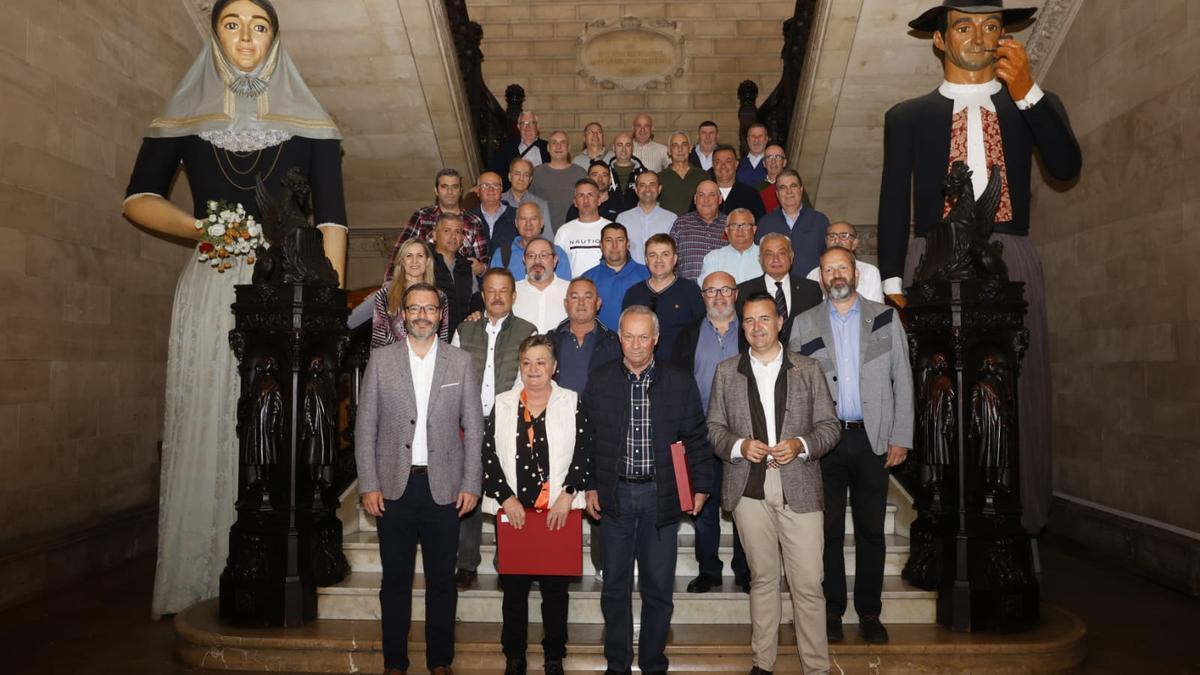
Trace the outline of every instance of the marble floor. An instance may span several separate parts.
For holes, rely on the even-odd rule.
[[[199,675],[216,672],[177,665],[172,658],[172,629],[169,620],[154,622],[148,616],[154,560],[140,559],[111,574],[83,582],[43,599],[0,613],[0,673],[50,675],[84,673],[99,675]],[[1082,673],[1139,673],[1200,674],[1200,599],[1188,598],[1113,567],[1093,560],[1084,552],[1066,544],[1043,545],[1044,599],[1080,615],[1088,625],[1088,659]]]

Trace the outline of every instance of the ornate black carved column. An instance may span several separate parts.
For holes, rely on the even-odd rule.
[[[914,457],[921,471],[916,503],[918,517],[911,527],[912,552],[902,576],[921,588],[938,591],[937,622],[959,631],[1027,629],[1039,619],[1039,586],[1034,573],[1030,540],[1020,521],[1016,381],[1028,336],[1022,321],[1026,310],[1022,283],[1008,281],[1000,244],[989,241],[1000,187],[997,173],[976,203],[967,167],[957,161],[946,179],[946,193],[958,198],[948,217],[926,236],[927,247],[908,293],[909,336],[916,391],[916,432]]]
[[[220,617],[236,625],[266,626],[295,626],[316,618],[316,587],[341,581],[349,568],[342,550],[342,528],[336,514],[339,499],[333,488],[334,466],[338,452],[336,380],[348,341],[345,293],[337,287],[337,276],[323,253],[321,233],[307,220],[308,185],[294,169],[284,181],[287,197],[276,205],[260,182],[259,201],[270,249],[259,253],[252,284],[237,286],[233,309],[237,323],[229,338],[238,359],[242,390],[238,401],[239,479],[236,521],[230,531],[229,557],[220,581]]]

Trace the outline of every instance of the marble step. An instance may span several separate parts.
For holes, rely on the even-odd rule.
[[[690,577],[677,576],[675,580],[673,625],[690,625],[715,623],[750,624],[749,596],[739,591],[731,579],[726,579],[721,589],[702,594],[688,594],[685,589]],[[323,619],[356,620],[376,620],[380,617],[378,596],[381,579],[380,573],[351,573],[343,583],[318,589],[318,618]],[[889,624],[936,623],[936,593],[917,589],[897,576],[884,577],[882,621]],[[457,620],[465,622],[500,622],[502,594],[498,585],[499,576],[481,573],[471,590],[458,593]],[[569,621],[574,624],[603,624],[603,619],[599,603],[601,583],[593,577],[581,577],[570,584]],[[424,576],[416,573],[414,581],[412,621],[422,621],[424,617]],[[530,622],[540,622],[540,596],[530,592]],[[791,623],[790,599],[784,582],[783,622]],[[847,623],[858,623],[852,603],[843,619]],[[634,592],[633,609],[635,617],[639,616],[641,601]],[[846,580],[852,594],[855,579],[851,577]]]
[[[358,513],[357,532],[376,532],[375,518],[369,515],[358,505]],[[896,534],[896,522],[897,508],[894,504],[890,503],[886,506],[884,528],[885,534]],[[694,534],[692,519],[685,516],[681,521],[679,527],[680,534]],[[732,518],[728,513],[722,513],[721,522],[721,532],[726,533],[731,533],[733,528]],[[847,534],[852,534],[854,530],[850,507],[847,506],[845,517],[845,530]],[[494,522],[491,516],[485,515],[483,523],[484,532],[494,531]]]
[[[351,565],[352,572],[381,572],[377,532],[360,532],[344,536],[343,549]],[[909,539],[897,535],[886,535],[885,574],[889,576],[898,575],[909,557]],[[676,575],[691,578],[698,574],[698,564],[693,554],[694,546],[694,534],[679,534],[679,553],[676,566]],[[482,537],[481,552],[481,570],[490,572],[496,549],[492,532],[485,532]],[[732,559],[733,533],[724,533],[721,537],[721,544],[718,554],[724,564],[724,575],[730,579],[734,576],[728,562]],[[590,576],[596,572],[590,554],[589,536],[584,530],[583,575]],[[847,570],[853,570],[855,565],[854,539],[852,535],[846,535],[844,555]],[[418,546],[416,569],[422,569],[422,552]]]

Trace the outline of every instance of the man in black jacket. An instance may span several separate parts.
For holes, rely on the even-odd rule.
[[[458,252],[463,238],[463,219],[461,215],[447,212],[443,212],[438,218],[434,230],[434,254],[435,285],[447,296],[449,313],[448,326],[449,334],[453,335],[459,324],[471,311],[474,289],[474,281],[471,260]]]
[[[790,335],[794,318],[803,312],[821,303],[823,299],[820,284],[792,271],[794,254],[788,236],[778,233],[770,233],[760,241],[760,259],[764,272],[763,276],[753,278],[738,285],[737,315],[741,316],[744,299],[757,292],[766,292],[774,298],[780,314],[786,318],[781,335]],[[743,332],[740,339],[740,351],[744,352],[750,348]]]
[[[532,168],[550,161],[547,141],[541,138],[536,114],[531,111],[525,111],[519,117],[517,123],[518,136],[505,141],[490,157],[487,166],[489,170],[504,176],[504,190],[512,186],[507,176],[512,160],[520,158],[530,162]]]
[[[1081,153],[1060,99],[1037,86],[1023,45],[1003,36],[1005,27],[1028,20],[1036,9],[1001,9],[996,1],[949,0],[929,10],[908,25],[917,32],[932,32],[934,45],[943,55],[944,82],[936,91],[897,104],[885,116],[884,159],[878,220],[879,260],[884,293],[902,307],[901,276],[908,282],[925,247],[924,236],[950,209],[941,191],[949,164],[960,159],[970,167],[976,196],[986,187],[989,170],[999,171],[1003,179],[1000,205],[996,213],[994,239],[1001,241],[1011,281],[1025,282],[1030,343],[1022,364],[1019,391],[1021,498],[1026,528],[1036,532],[1046,523],[1050,494],[1050,390],[1044,280],[1038,255],[1029,239],[1032,155],[1035,145],[1047,173],[1056,180],[1071,181],[1081,172]],[[910,220],[917,238],[909,245]]]
[[[736,174],[739,162],[736,151],[731,145],[719,145],[713,152],[713,165],[712,172],[721,196],[720,213],[727,214],[738,208],[746,208],[754,215],[756,222],[763,218],[765,210],[761,196],[756,188],[736,180]]]
[[[634,563],[637,559],[642,602],[638,662],[642,673],[666,673],[669,663],[664,653],[673,610],[672,590],[677,556],[677,531],[682,512],[670,447],[675,441],[683,442],[694,488],[692,515],[698,514],[706,501],[713,470],[713,452],[696,385],[691,375],[653,357],[658,335],[656,315],[646,306],[631,306],[622,313],[618,331],[624,358],[600,367],[590,375],[582,400],[589,417],[595,420],[594,488],[586,493],[589,515],[602,519],[605,578],[600,602],[606,626],[604,650],[608,672],[630,673],[633,663],[633,619],[631,609]]]

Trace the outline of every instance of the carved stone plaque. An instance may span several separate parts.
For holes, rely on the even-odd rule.
[[[662,19],[646,20],[634,17],[595,20],[586,24],[582,35],[579,56],[580,66],[579,75],[605,89],[654,89],[666,85],[683,74],[683,37],[675,22]]]

